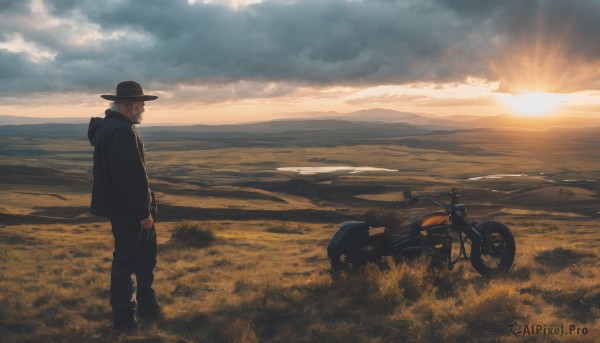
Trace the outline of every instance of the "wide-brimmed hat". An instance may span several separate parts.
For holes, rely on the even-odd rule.
[[[125,81],[118,84],[116,90],[116,95],[101,95],[101,97],[107,100],[116,101],[124,101],[128,102],[141,101],[148,101],[155,100],[159,97],[152,95],[144,95],[142,88],[138,82],[132,81]]]

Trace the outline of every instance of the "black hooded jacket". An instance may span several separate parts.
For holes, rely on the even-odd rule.
[[[151,209],[151,195],[146,170],[143,145],[136,131],[132,121],[120,113],[107,109],[105,118],[91,118],[88,130],[88,137],[92,146],[94,146],[93,187],[90,212],[94,214],[106,217],[112,217],[127,214],[132,215],[140,221],[148,217]]]

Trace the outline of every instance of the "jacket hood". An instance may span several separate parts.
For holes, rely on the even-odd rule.
[[[100,137],[99,130],[100,132],[99,128],[103,126],[104,118],[96,117],[92,117],[89,124],[88,131],[88,138],[90,142],[91,145],[95,147],[99,141]]]
[[[133,122],[122,114],[118,112],[107,109],[105,112],[106,116],[104,118],[96,117],[92,117],[88,129],[88,138],[90,141],[91,145],[95,147],[100,140],[101,136],[102,136],[101,132],[106,125],[110,122],[118,121],[122,121],[126,125],[133,125]]]

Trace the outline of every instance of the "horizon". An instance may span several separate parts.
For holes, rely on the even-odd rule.
[[[466,115],[460,120],[455,119],[456,115],[436,116],[420,113],[401,112],[383,108],[371,108],[356,111],[343,113],[331,111],[323,112],[297,113],[292,116],[286,116],[239,122],[218,122],[208,123],[199,121],[195,122],[148,122],[145,120],[137,126],[185,126],[190,125],[197,126],[225,126],[248,125],[273,122],[286,121],[336,121],[386,123],[404,123],[408,125],[416,126],[427,125],[414,123],[412,120],[403,118],[391,119],[389,112],[385,117],[377,116],[376,111],[391,111],[401,114],[413,115],[417,117],[429,119],[440,119],[460,126],[460,124],[468,125],[468,123],[480,120],[499,118],[508,118],[514,120],[522,120],[527,121],[531,120],[542,123],[546,120],[571,118],[576,119],[597,119],[600,127],[600,117],[592,115],[582,115],[575,117],[559,113],[555,113],[542,116],[522,116],[518,114],[510,113],[504,113],[496,115]],[[68,120],[72,119],[74,124],[87,123],[91,117],[104,116],[104,112],[96,115],[67,117],[63,116],[18,116],[7,114],[0,114],[0,126],[7,125],[50,124],[69,124]],[[366,118],[360,119],[355,116],[362,112],[366,112],[375,113],[376,118]],[[2,123],[2,117],[8,117],[15,119],[17,123]],[[22,122],[18,119],[36,119],[33,123]],[[515,127],[520,126],[516,123]]]
[[[401,124],[415,129],[438,130],[491,129],[528,130],[569,129],[581,129],[600,128],[600,117],[593,115],[582,115],[575,117],[562,114],[552,114],[541,116],[523,116],[516,114],[454,116],[433,116],[404,112],[399,112],[387,109],[367,109],[348,113],[326,112],[310,113],[311,116],[286,117],[240,122],[211,123],[197,122],[148,122],[144,121],[137,127],[177,127],[181,128],[190,127],[241,127],[277,123],[283,123],[291,128],[306,122],[323,121],[326,126],[335,122],[344,123],[358,123],[385,124]],[[4,115],[0,114],[0,126],[45,125],[88,125],[90,117],[35,117]],[[362,112],[368,112],[365,116],[361,116]],[[394,119],[394,114],[402,116]],[[104,113],[96,116],[104,117]],[[376,111],[386,111],[383,114]],[[389,111],[396,112],[390,114]]]
[[[46,0],[33,0],[4,5],[0,17],[0,64],[6,72],[0,85],[0,113],[22,117],[73,118],[102,115],[108,104],[100,94],[114,94],[116,83],[129,79],[139,81],[146,94],[156,94],[160,99],[146,103],[145,124],[197,124],[220,125],[300,118],[304,115],[327,112],[348,113],[369,109],[380,108],[435,117],[475,115],[480,116],[515,115],[524,117],[565,116],[596,116],[600,108],[600,43],[594,38],[599,29],[600,4],[593,1],[570,2],[566,0],[481,2],[475,1],[452,2],[441,0],[395,2],[334,0],[321,1],[309,0],[222,0],[188,1],[184,0],[138,5],[133,0],[112,4],[85,2],[54,3]],[[136,16],[121,15],[135,10]]]

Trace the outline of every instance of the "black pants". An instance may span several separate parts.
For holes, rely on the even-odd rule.
[[[156,265],[157,242],[155,229],[146,230],[141,228],[140,222],[132,216],[124,215],[111,218],[112,230],[115,242],[111,273],[110,302],[112,307],[114,326],[118,327],[126,325],[134,321],[134,316],[136,308],[136,301],[132,300],[133,288],[132,274],[136,276],[136,295],[138,316],[152,313],[158,309],[158,305],[152,285],[154,278],[153,271]]]

